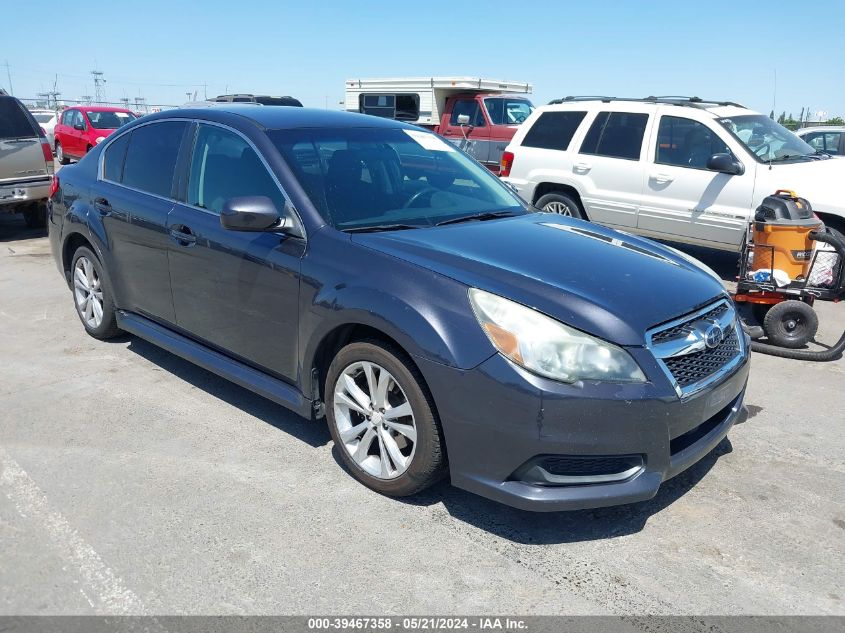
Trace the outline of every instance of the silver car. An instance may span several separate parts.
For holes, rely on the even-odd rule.
[[[17,98],[0,93],[0,213],[22,213],[29,227],[44,226],[46,218],[46,201],[49,195],[54,168],[51,149],[37,122]]]

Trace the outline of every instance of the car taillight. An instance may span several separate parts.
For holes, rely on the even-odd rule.
[[[504,151],[502,155],[500,162],[500,177],[505,177],[509,176],[513,165],[514,158],[514,154],[512,152]]]
[[[51,163],[53,162],[53,157],[51,149],[49,144],[46,139],[41,138],[41,146],[44,158],[46,162]]]
[[[41,145],[43,156],[45,161],[48,174],[54,174],[54,166],[53,157],[50,145],[45,138],[41,138]]]
[[[58,190],[59,186],[59,177],[57,173],[52,179],[49,194],[49,198],[52,199],[55,194]]]

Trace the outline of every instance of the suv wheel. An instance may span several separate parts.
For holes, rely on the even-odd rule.
[[[73,286],[74,301],[78,315],[89,335],[99,339],[107,339],[116,336],[120,331],[117,327],[113,300],[99,261],[90,249],[81,246],[74,254],[71,267],[71,278]]]
[[[64,154],[61,143],[57,141],[55,145],[55,153],[57,161],[62,165],[67,165],[70,161]]]
[[[585,218],[581,205],[573,198],[570,195],[558,192],[543,195],[534,205],[542,211],[580,219]]]
[[[431,486],[445,475],[446,465],[442,435],[430,396],[417,369],[395,348],[374,341],[352,343],[341,350],[330,365],[326,383],[327,414],[331,434],[343,462],[354,477],[375,491],[389,496],[408,496]]]

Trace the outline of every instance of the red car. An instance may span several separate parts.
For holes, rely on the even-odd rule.
[[[94,146],[103,140],[121,126],[137,118],[134,113],[126,109],[112,107],[94,106],[78,106],[64,110],[54,129],[54,147],[56,158],[62,164],[68,164],[71,159],[80,159]]]

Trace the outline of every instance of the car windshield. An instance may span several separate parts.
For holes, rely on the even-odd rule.
[[[485,98],[484,102],[490,119],[493,125],[517,125],[525,121],[534,110],[534,106],[530,101],[520,98]]]
[[[816,157],[816,151],[809,145],[793,133],[765,115],[746,115],[717,119],[720,123],[740,141],[758,161],[766,163],[795,160],[810,160]]]
[[[425,227],[465,217],[528,213],[520,200],[487,170],[438,136],[422,130],[390,128],[349,128],[345,129],[313,129],[273,130],[268,133],[313,203],[328,223],[340,230],[382,230]]]
[[[86,111],[86,114],[93,128],[98,129],[116,129],[129,122],[137,118],[134,114],[127,112],[101,111]]]
[[[34,113],[33,115],[36,121],[40,123],[46,123],[50,121],[55,115],[51,113]]]

